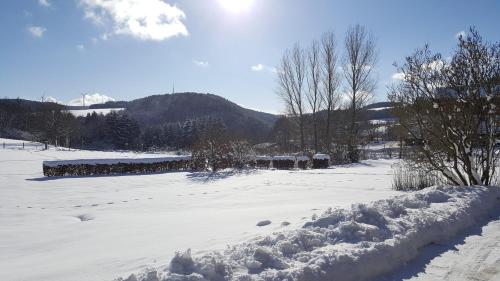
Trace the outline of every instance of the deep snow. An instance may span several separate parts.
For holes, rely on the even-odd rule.
[[[500,280],[500,212],[496,213],[491,221],[487,220],[478,222],[479,224],[467,230],[450,240],[432,244],[424,248],[416,259],[393,272],[373,281],[433,281],[437,280],[444,281],[493,281]]]
[[[455,187],[446,186],[429,188],[418,192],[410,193],[390,199],[384,199],[368,204],[354,204],[348,209],[327,210],[322,216],[307,223],[301,228],[276,232],[249,242],[238,244],[222,252],[216,252],[192,258],[190,252],[180,253],[172,260],[170,267],[162,271],[153,270],[139,276],[131,275],[128,280],[143,280],[182,281],[197,280],[201,281],[236,280],[240,281],[259,280],[284,280],[323,281],[340,280],[344,281],[369,280],[382,274],[395,270],[416,258],[425,247],[434,243],[445,242],[457,234],[473,226],[480,220],[499,209],[500,198],[500,187]],[[482,271],[491,276],[498,275],[497,260],[492,268],[496,273]],[[469,277],[460,280],[472,280],[472,275],[462,276],[457,273],[457,277]],[[464,262],[465,267],[474,268],[471,264]],[[477,260],[469,257],[469,263]],[[423,280],[433,280],[423,276]],[[477,245],[473,248],[482,249]]]
[[[180,172],[161,174],[93,177],[45,178],[41,174],[43,160],[170,157],[169,155],[57,150],[40,151],[43,145],[27,142],[23,151],[22,141],[0,140],[0,144],[6,141],[6,149],[0,148],[0,272],[0,280],[66,280],[109,280],[134,274],[130,280],[219,280],[223,278],[235,280],[362,280],[420,280],[500,280],[500,222],[498,209],[494,219],[483,216],[499,205],[500,189],[436,187],[415,193],[400,193],[390,189],[392,161],[380,160],[323,170],[285,171],[268,170],[239,172],[225,171],[217,174]],[[397,269],[385,277],[376,275]]]
[[[55,150],[39,151],[42,146],[34,144],[21,149],[21,141],[0,140],[0,144],[4,141],[8,142],[7,149],[0,148],[0,240],[0,280],[18,281],[43,280],[58,281],[111,280],[150,268],[160,268],[168,265],[176,251],[192,248],[192,254],[198,256],[213,250],[224,250],[228,244],[232,245],[277,231],[299,228],[315,214],[319,215],[330,207],[347,207],[354,203],[361,203],[391,197],[401,193],[391,190],[391,160],[368,161],[363,164],[324,170],[284,171],[268,170],[237,172],[226,171],[216,174],[179,172],[162,174],[93,177],[45,178],[42,174],[42,161],[49,160],[112,158],[142,158],[167,155],[148,155],[129,153]],[[260,227],[256,224],[269,219],[271,224]]]

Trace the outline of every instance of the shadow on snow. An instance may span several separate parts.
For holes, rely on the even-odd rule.
[[[422,248],[415,259],[393,272],[372,279],[372,281],[400,281],[407,280],[413,277],[417,277],[421,273],[425,272],[427,265],[431,263],[433,259],[437,258],[448,251],[458,251],[457,246],[465,244],[465,240],[470,236],[482,236],[482,228],[492,221],[500,219],[500,208],[492,215],[486,216],[474,226],[448,240],[441,244],[439,243],[433,243]]]

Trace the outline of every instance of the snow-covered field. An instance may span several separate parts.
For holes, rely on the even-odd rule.
[[[346,207],[356,202],[368,202],[400,194],[390,189],[390,161],[369,161],[359,165],[325,170],[289,171],[250,171],[241,173],[223,172],[213,177],[205,173],[171,173],[163,174],[49,179],[42,176],[42,160],[126,157],[148,157],[131,153],[54,150],[42,151],[27,148],[23,151],[19,145],[0,150],[0,262],[0,280],[55,280],[109,280],[151,267],[160,267],[167,264],[177,251],[191,248],[194,255],[224,248],[228,245],[280,230],[300,227],[315,214],[319,214],[331,207]],[[258,228],[256,223],[269,219],[272,223]],[[290,222],[287,227],[281,222]]]
[[[0,280],[20,281],[41,280],[111,280],[122,277],[167,267],[177,251],[190,250],[197,264],[189,267],[189,259],[177,258],[177,271],[188,275],[172,275],[168,272],[149,274],[182,280],[203,280],[198,273],[212,274],[212,280],[222,280],[218,274],[231,264],[233,280],[245,280],[248,270],[253,271],[252,278],[277,278],[285,276],[301,276],[308,280],[319,280],[329,270],[326,264],[349,264],[351,270],[373,274],[380,270],[391,270],[419,255],[419,250],[430,242],[443,241],[473,224],[497,200],[498,190],[441,188],[410,194],[391,191],[391,160],[366,161],[360,164],[322,170],[288,171],[266,170],[239,172],[226,171],[216,174],[179,172],[162,174],[94,177],[44,178],[42,174],[42,160],[165,157],[162,153],[149,155],[115,152],[72,151],[51,149],[43,151],[40,145],[26,143],[23,151],[22,142],[0,139],[0,143],[7,142],[6,149],[0,148]],[[486,276],[497,276],[500,256],[474,252],[473,245],[465,248],[462,255],[485,256],[483,260],[469,257],[470,262],[483,262],[490,266],[485,269],[471,265],[470,269]],[[384,280],[409,280],[416,276],[422,280],[438,280],[440,266],[452,263],[454,256],[446,258],[438,261],[421,274],[401,274],[402,278]],[[492,223],[489,242],[483,242],[483,249],[500,249],[495,230],[500,224]],[[215,260],[223,261],[213,270]],[[211,251],[219,251],[221,255],[214,255]],[[359,262],[347,262],[356,257]],[[472,244],[481,243],[472,239]]]
[[[316,219],[308,222],[301,228],[278,232],[243,243],[238,244],[222,252],[209,254],[192,258],[189,252],[177,255],[171,262],[170,267],[161,271],[151,270],[139,276],[132,275],[127,280],[149,281],[153,280],[174,281],[210,280],[257,281],[286,280],[309,281],[330,281],[334,280],[351,281],[371,280],[379,276],[404,267],[409,262],[413,261],[434,244],[446,242],[462,232],[469,229],[498,210],[500,199],[500,187],[463,187],[443,186],[428,188],[418,192],[409,193],[389,199],[384,199],[368,204],[354,204],[348,209],[339,209],[329,210]],[[467,248],[477,250],[468,252],[473,255],[464,259],[469,261],[461,263],[465,265],[456,272],[450,272],[454,267],[443,268],[454,275],[454,280],[498,280],[499,254],[488,255],[497,250],[499,246],[491,241],[484,243],[485,239],[478,238]],[[487,255],[492,258],[485,266],[471,264],[475,262],[486,262]],[[444,280],[432,276],[424,276],[421,280]],[[448,265],[453,264],[453,258],[444,258]],[[405,280],[401,278],[391,278],[390,280]]]
[[[124,109],[122,108],[110,108],[106,109],[91,109],[73,110],[68,110],[70,113],[77,117],[84,117],[88,115],[86,114],[91,114],[94,112],[97,114],[103,114],[105,115],[113,111],[120,111]]]
[[[399,149],[400,143],[401,142],[395,141],[378,141],[376,142],[371,142],[365,145],[361,146],[358,147],[361,149],[362,149],[374,151],[386,149]]]

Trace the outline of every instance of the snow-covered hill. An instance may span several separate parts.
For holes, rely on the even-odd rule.
[[[75,116],[78,117],[83,117],[88,115],[86,114],[91,114],[95,112],[97,114],[103,114],[105,115],[113,111],[120,111],[124,109],[122,108],[105,108],[101,109],[91,109],[71,110],[66,110]]]

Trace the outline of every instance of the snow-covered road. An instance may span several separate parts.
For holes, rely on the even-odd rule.
[[[479,225],[472,228],[453,239],[440,244],[427,246],[421,253],[418,258],[396,272],[377,280],[378,281],[436,281],[440,280],[445,281],[496,281],[500,280],[500,214],[496,214],[490,222],[479,222]]]

